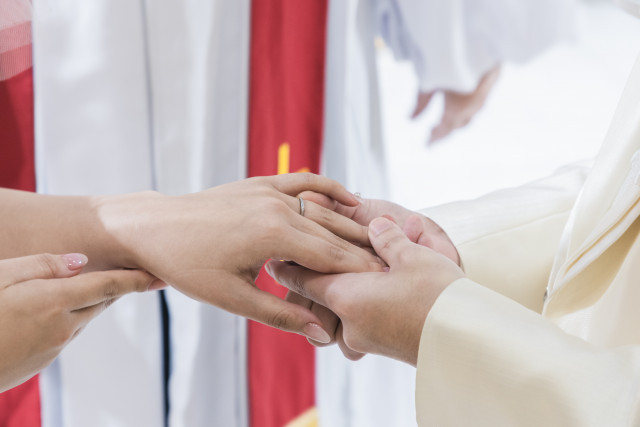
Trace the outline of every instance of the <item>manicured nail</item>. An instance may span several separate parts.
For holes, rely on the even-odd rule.
[[[377,218],[373,220],[369,223],[369,228],[374,235],[374,236],[378,236],[392,227],[392,222],[385,218]]]
[[[155,279],[150,285],[147,290],[148,291],[155,291],[163,289],[169,286],[168,285],[167,283],[159,279]]]
[[[73,253],[64,255],[62,256],[65,261],[68,269],[72,271],[78,270],[84,267],[88,263],[88,259],[86,255],[78,253]]]
[[[327,332],[322,329],[318,324],[314,323],[307,323],[304,328],[303,331],[306,336],[311,339],[324,344],[327,344],[331,342],[331,339]]]
[[[357,192],[353,193],[353,195],[356,200],[361,203],[363,202],[363,199],[360,192]]]

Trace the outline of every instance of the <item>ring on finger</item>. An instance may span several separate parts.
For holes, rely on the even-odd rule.
[[[300,197],[299,196],[300,208],[300,215],[303,216],[305,215],[305,206],[304,199]]]

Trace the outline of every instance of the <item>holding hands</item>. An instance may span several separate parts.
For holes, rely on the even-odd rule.
[[[450,284],[465,275],[459,267],[457,251],[446,234],[431,220],[389,202],[370,200],[364,200],[356,207],[347,207],[307,192],[304,196],[325,205],[332,204],[334,209],[360,222],[368,221],[373,216],[369,226],[369,237],[374,250],[389,266],[386,272],[334,274],[322,274],[297,266],[275,261],[267,263],[267,271],[281,284],[296,293],[331,310],[338,318],[335,336],[344,354],[351,359],[357,359],[359,353],[374,353],[394,358],[415,365],[417,361],[418,347],[423,326],[430,309],[441,292]],[[397,220],[397,224],[386,218],[378,218],[384,211]]]
[[[254,178],[220,186],[203,192],[174,197],[151,192],[125,196],[111,196],[98,199],[97,208],[101,221],[110,235],[114,236],[126,258],[127,266],[148,271],[190,297],[283,330],[299,333],[319,342],[329,342],[322,319],[312,310],[280,299],[257,288],[254,283],[260,269],[269,258],[291,261],[313,270],[326,273],[381,271],[382,266],[378,258],[370,252],[352,243],[368,245],[367,229],[346,217],[310,201],[305,202],[305,216],[301,216],[300,201],[295,195],[305,190],[311,190],[344,206],[355,207],[359,202],[337,182],[312,174],[292,174],[278,176]]]

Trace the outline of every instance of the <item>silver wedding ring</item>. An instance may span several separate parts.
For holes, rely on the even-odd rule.
[[[303,216],[304,216],[305,212],[305,206],[304,199],[300,197],[299,199],[300,203],[300,215]]]

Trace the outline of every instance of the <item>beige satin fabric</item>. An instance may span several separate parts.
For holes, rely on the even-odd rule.
[[[600,153],[569,215],[565,205],[575,197],[575,182],[559,176],[543,182],[494,194],[476,201],[425,211],[439,218],[450,216],[445,227],[458,247],[468,278],[458,281],[445,290],[432,309],[425,323],[418,362],[416,403],[420,425],[529,426],[640,426],[640,290],[640,142],[640,67],[636,64]],[[543,296],[545,276],[549,278],[548,296],[541,316],[539,312]],[[457,212],[474,212],[465,226],[456,226],[450,218],[463,222],[462,214]],[[550,262],[556,253],[553,269]]]

